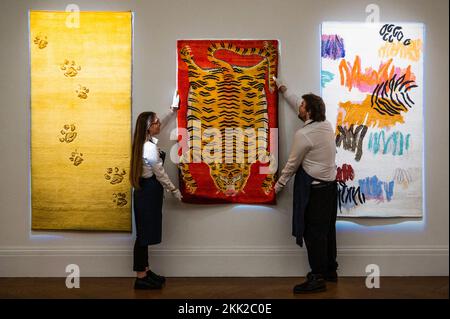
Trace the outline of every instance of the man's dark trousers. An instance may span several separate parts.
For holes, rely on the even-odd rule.
[[[325,274],[331,272],[336,271],[338,265],[336,261],[337,250],[336,245],[336,227],[337,205],[337,182],[330,182],[317,185],[311,185],[310,197],[306,208],[304,217],[305,225],[304,238],[306,245],[310,267],[313,274]]]

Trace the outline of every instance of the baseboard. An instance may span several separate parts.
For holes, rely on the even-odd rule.
[[[277,277],[304,276],[308,269],[306,250],[295,247],[252,247],[220,248],[208,247],[186,248],[159,248],[150,250],[150,259],[151,267],[167,276],[178,277]],[[123,277],[134,276],[132,269],[132,247],[114,249],[102,247],[90,248],[74,247],[62,248],[2,247],[0,251],[0,277],[66,277],[65,269],[68,264],[77,264],[80,268],[81,276],[92,277]],[[365,268],[369,263],[380,266],[380,276],[448,276],[449,270],[448,246],[384,247],[342,247],[338,249],[339,276],[366,276]]]

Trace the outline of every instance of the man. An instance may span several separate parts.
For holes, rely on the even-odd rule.
[[[282,85],[278,80],[274,78],[279,90],[291,106],[298,111],[298,118],[305,124],[296,132],[293,142],[292,149],[287,162],[275,186],[275,192],[279,193],[295,173],[294,192],[293,223],[293,235],[298,245],[302,246],[305,240],[311,272],[307,273],[307,278],[305,282],[294,287],[294,293],[304,293],[326,291],[326,281],[337,282],[336,241],[337,190],[335,157],[336,153],[335,136],[331,123],[326,121],[325,110],[325,105],[321,97],[313,94],[304,94],[301,99],[288,91],[286,86]]]

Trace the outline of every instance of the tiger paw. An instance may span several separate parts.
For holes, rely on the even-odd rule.
[[[60,134],[63,136],[59,138],[60,142],[63,142],[70,143],[75,139],[77,135],[76,128],[74,124],[67,124],[63,126],[63,130],[60,131]]]
[[[195,193],[197,188],[198,188],[196,183],[194,182],[192,183],[186,183],[185,186],[188,193],[193,194]]]
[[[67,77],[75,77],[81,69],[81,66],[78,65],[74,62],[76,61],[70,61],[66,59],[63,64],[61,64],[60,68],[63,72],[64,70],[64,75]]]
[[[180,50],[180,54],[185,57],[192,57],[192,51],[190,47],[186,45]]]
[[[264,195],[268,195],[273,191],[275,182],[275,175],[267,175],[267,176],[263,182],[261,188],[262,186],[263,192],[266,194]]]
[[[121,172],[120,171],[118,167],[114,167],[114,169],[112,168],[107,168],[106,172],[104,175],[105,179],[109,181],[112,185],[121,183],[123,179],[126,172],[123,168]]]
[[[79,89],[77,91],[76,89],[77,96],[81,99],[86,99],[88,98],[89,88],[79,85]]]
[[[113,203],[115,203],[117,207],[123,207],[128,203],[126,199],[126,193],[113,193]]]
[[[35,37],[34,42],[40,50],[41,49],[45,49],[43,48],[47,47],[48,42],[47,40],[47,36],[41,35],[43,34],[39,34]]]
[[[75,151],[71,153],[71,157],[68,159],[73,162],[74,166],[76,166],[80,165],[83,161],[83,154],[76,151],[75,149]]]

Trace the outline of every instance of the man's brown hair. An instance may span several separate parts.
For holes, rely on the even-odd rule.
[[[310,93],[302,96],[302,97],[306,103],[306,109],[309,114],[310,114],[310,118],[314,121],[319,122],[324,121],[326,120],[325,109],[325,104],[321,97],[311,93]]]

